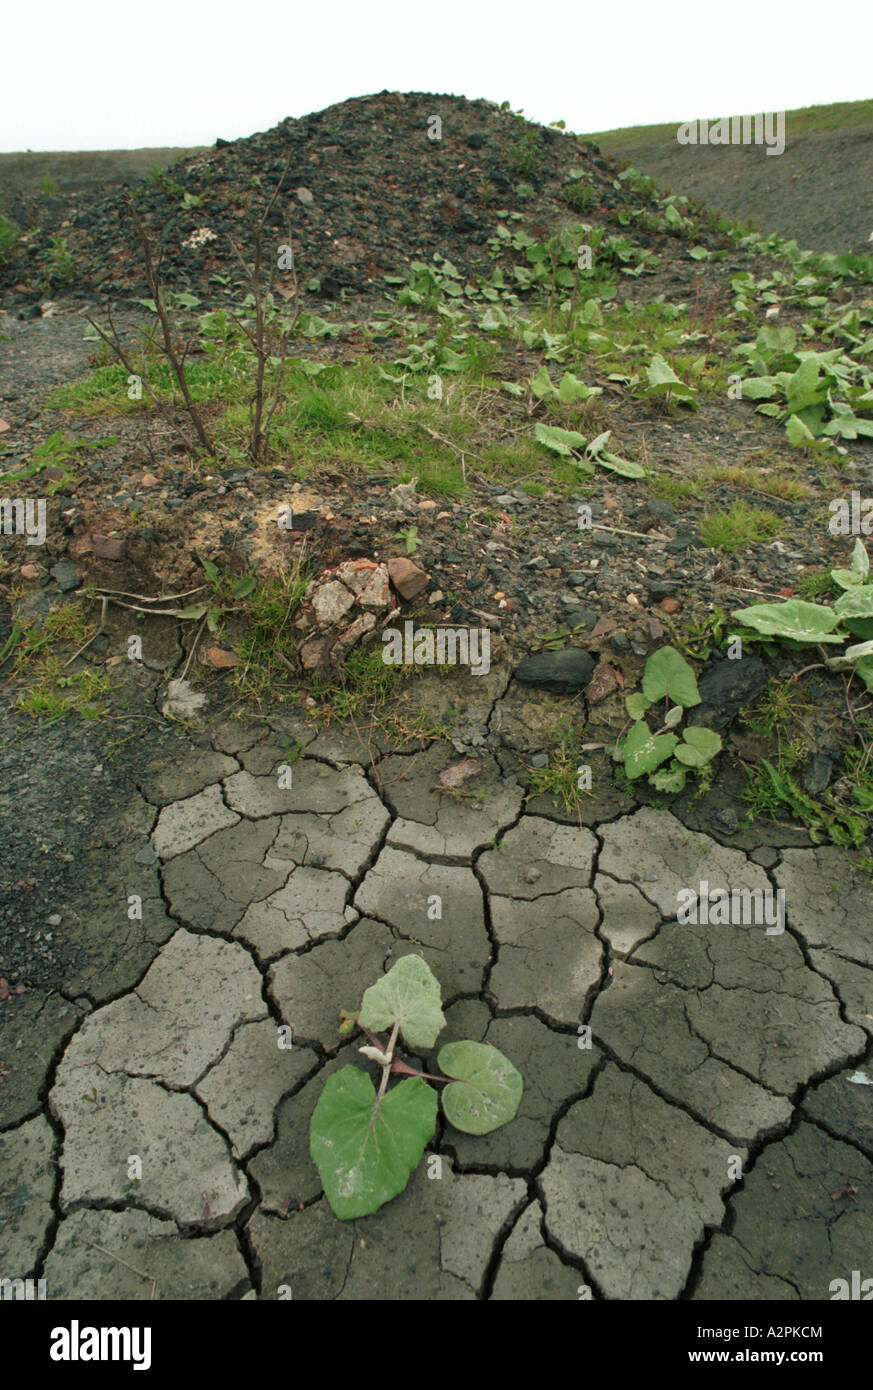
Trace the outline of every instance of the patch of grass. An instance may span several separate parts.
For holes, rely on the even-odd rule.
[[[815,496],[813,490],[793,477],[776,475],[764,470],[760,470],[746,466],[710,466],[705,469],[706,474],[716,482],[726,483],[745,490],[753,489],[772,496],[791,501],[805,501]]]
[[[580,756],[567,742],[561,742],[550,752],[548,764],[542,768],[530,768],[530,783],[526,801],[541,795],[551,796],[562,805],[566,814],[575,816],[578,812],[583,794],[578,785]],[[589,791],[585,795],[592,796]]]
[[[714,650],[721,650],[729,638],[730,632],[730,620],[727,611],[720,606],[701,618],[692,617],[680,628],[663,609],[659,614],[659,620],[669,626],[673,639],[673,644],[680,652],[697,661],[707,661]]]
[[[686,498],[700,495],[701,487],[701,481],[656,474],[650,479],[650,485],[653,495],[674,503],[680,502]]]
[[[58,233],[51,238],[50,249],[42,254],[42,260],[44,268],[43,277],[46,286],[50,286],[54,283],[70,284],[75,278],[75,265],[65,237]]]
[[[242,696],[253,701],[259,708],[273,703],[285,703],[289,699],[288,682],[299,640],[293,626],[293,620],[302,603],[309,577],[298,564],[290,573],[265,581],[256,588],[245,604],[245,633],[234,645],[241,664],[232,672],[231,685]]]
[[[810,571],[802,576],[797,585],[797,596],[807,602],[814,602],[826,595],[833,595],[837,593],[837,588],[829,572],[818,570],[820,571]]]
[[[589,212],[598,202],[597,190],[583,179],[577,179],[566,185],[564,191],[567,203],[574,211],[584,214]]]
[[[778,533],[782,528],[782,519],[773,513],[752,506],[738,499],[727,512],[713,512],[701,521],[699,528],[701,537],[709,547],[730,553],[740,551],[753,544],[761,542]]]
[[[18,231],[14,224],[7,218],[0,216],[0,265],[6,264],[11,260],[18,245],[19,237]]]
[[[72,672],[64,664],[56,647],[69,643],[75,652],[87,639],[91,625],[84,604],[63,604],[44,617],[40,625],[33,624],[25,629],[17,651],[15,673],[25,684],[15,703],[15,708],[25,714],[54,723],[74,712],[89,720],[100,720],[107,711],[100,701],[110,688],[110,677],[100,669],[84,666]]]
[[[740,719],[754,734],[769,740],[776,740],[778,758],[791,768],[804,756],[804,740],[798,727],[802,711],[811,709],[809,705],[802,705],[800,687],[790,681],[774,680],[756,700],[740,712]],[[799,731],[793,742],[788,737],[788,732],[793,724]]]

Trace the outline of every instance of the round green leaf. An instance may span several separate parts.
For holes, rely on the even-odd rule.
[[[401,1035],[411,1048],[430,1049],[445,1024],[439,983],[427,964],[420,956],[408,955],[400,958],[378,982],[365,991],[359,1016],[359,1023],[364,1028],[376,1032],[391,1028],[399,1021]]]
[[[461,1041],[444,1045],[438,1056],[438,1064],[443,1071],[454,1079],[442,1092],[443,1110],[450,1123],[463,1132],[480,1135],[490,1132],[511,1120],[517,1112],[523,1090],[523,1080],[517,1069],[500,1051],[491,1045],[469,1041]]]
[[[434,1092],[420,1077],[405,1080],[387,1092],[379,1103],[370,1077],[355,1067],[347,1066],[328,1078],[314,1111],[310,1126],[310,1152],[333,1212],[342,1219],[352,1219],[372,1213],[404,1189],[436,1128],[437,1100]]]
[[[673,702],[687,708],[701,703],[694,671],[678,651],[670,646],[664,646],[653,653],[647,662],[642,682],[643,693],[652,704],[667,696]]]
[[[635,691],[625,697],[625,702],[626,710],[629,717],[634,720],[641,720],[650,706],[650,701],[639,691]]]
[[[684,744],[689,744],[702,756],[703,762],[708,763],[710,758],[715,758],[716,754],[721,752],[721,735],[711,728],[703,728],[702,724],[693,724],[684,733],[683,738]],[[678,759],[678,747],[675,753]]]

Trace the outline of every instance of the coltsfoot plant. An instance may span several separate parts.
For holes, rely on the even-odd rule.
[[[378,1093],[367,1073],[349,1065],[327,1079],[310,1124],[310,1152],[335,1215],[349,1220],[370,1214],[403,1191],[436,1128],[438,1098],[428,1081],[446,1086],[441,1095],[444,1115],[456,1129],[475,1135],[486,1134],[515,1118],[523,1091],[522,1076],[496,1047],[466,1039],[442,1046],[437,1061],[445,1077],[420,1072],[394,1055],[399,1035],[412,1051],[431,1049],[445,1024],[439,983],[422,957],[404,956],[375,984],[365,991],[359,1013],[346,1015],[341,1031],[350,1032],[357,1025],[372,1041],[358,1050],[383,1068]],[[395,1074],[405,1078],[389,1089],[389,1079]],[[376,1035],[390,1029],[387,1044]]]
[[[648,774],[650,784],[657,790],[675,793],[682,792],[689,771],[702,773],[723,746],[720,735],[704,727],[687,726],[681,735],[673,732],[681,723],[687,709],[701,703],[695,675],[691,667],[674,648],[665,645],[648,658],[642,682],[642,689],[627,696],[625,702],[628,715],[634,721],[626,737],[612,747],[612,756],[617,761],[623,761],[626,774],[630,781]],[[654,730],[649,723],[652,718],[657,722]]]

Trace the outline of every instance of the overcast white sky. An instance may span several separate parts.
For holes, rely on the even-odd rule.
[[[0,150],[74,150],[211,144],[217,136],[234,139],[348,98],[386,89],[460,94],[510,103],[544,124],[562,118],[573,131],[590,132],[624,125],[754,113],[872,96],[873,9],[869,0],[829,0],[824,9],[805,0],[753,4],[621,0],[484,3],[480,0],[239,0],[39,0],[7,0],[2,26],[4,55],[0,75]]]

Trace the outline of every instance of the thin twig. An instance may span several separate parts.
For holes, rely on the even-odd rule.
[[[208,613],[203,616],[193,642],[179,680],[184,680],[203,630],[208,618]]]
[[[68,666],[90,646],[93,641],[104,631],[109,602],[110,600],[106,597],[101,597],[101,613],[99,626],[92,635],[63,665]]]

